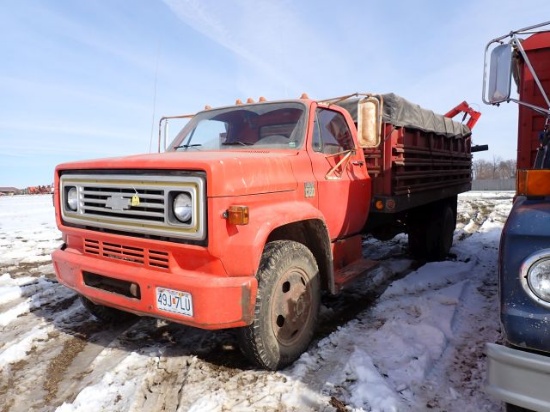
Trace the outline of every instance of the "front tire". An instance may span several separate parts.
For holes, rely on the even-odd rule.
[[[320,277],[316,260],[308,248],[298,242],[290,241],[272,241],[265,247],[258,272],[258,292],[252,325],[239,329],[239,341],[241,350],[244,355],[260,367],[270,370],[277,370],[287,366],[296,360],[308,347],[315,331],[320,303]]]
[[[94,304],[93,302],[81,295],[79,295],[81,302],[86,309],[96,318],[101,321],[105,323],[112,324],[117,324],[124,323],[137,318],[137,315],[127,312],[122,311],[117,309],[101,305]]]
[[[508,412],[533,412],[535,411],[518,406],[506,403],[505,404],[505,411]]]

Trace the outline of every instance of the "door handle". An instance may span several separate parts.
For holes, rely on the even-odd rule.
[[[362,161],[352,161],[352,164],[358,166],[363,166],[365,163]]]

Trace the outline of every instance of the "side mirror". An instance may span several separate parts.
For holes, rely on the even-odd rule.
[[[158,145],[157,152],[161,153],[166,151],[167,137],[169,128],[168,121],[169,117],[162,117],[159,121]]]
[[[178,134],[184,132],[181,129],[180,122],[186,122],[182,124],[185,126],[194,115],[180,115],[176,116],[163,116],[159,121],[158,143],[158,147],[157,149],[158,153],[166,152],[168,144],[180,135]],[[172,122],[176,122],[176,126],[180,126],[179,133],[175,136],[170,135],[169,121]],[[178,130],[177,128],[174,130]]]
[[[509,44],[503,44],[497,46],[491,51],[488,87],[487,102],[491,104],[498,104],[509,100],[511,92],[512,64],[512,46]]]
[[[368,96],[358,101],[357,121],[358,137],[359,145],[363,148],[370,148],[377,147],[380,143],[380,116],[381,112],[380,107],[380,100],[372,96]]]

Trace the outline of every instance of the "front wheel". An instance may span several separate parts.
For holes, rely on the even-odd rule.
[[[529,409],[528,409],[518,406],[506,403],[505,406],[505,411],[508,412],[534,412]]]
[[[94,304],[93,302],[81,295],[80,294],[80,299],[84,307],[96,318],[101,321],[105,323],[112,324],[117,324],[127,322],[137,318],[137,315],[127,312],[122,311],[117,309],[101,305]]]
[[[293,241],[273,241],[265,247],[258,272],[258,292],[252,325],[239,329],[240,347],[245,356],[261,367],[270,370],[280,369],[292,363],[307,349],[315,331],[320,303],[320,276],[315,258],[306,246]]]

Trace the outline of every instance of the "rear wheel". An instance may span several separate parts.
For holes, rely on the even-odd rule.
[[[294,241],[276,241],[268,243],[264,251],[258,272],[258,292],[253,321],[249,326],[239,329],[239,337],[240,347],[245,356],[261,367],[270,370],[276,370],[291,364],[307,349],[315,331],[320,303],[320,277],[318,268],[314,257],[307,247]]]
[[[117,309],[101,305],[94,304],[93,302],[83,296],[80,296],[80,299],[84,307],[95,317],[99,320],[106,323],[115,324],[123,323],[137,318],[137,315],[127,312],[122,311]]]
[[[416,259],[432,261],[437,261],[444,260],[449,252],[452,245],[454,232],[456,225],[456,198],[418,208],[410,212],[408,218],[408,231],[409,253]]]

